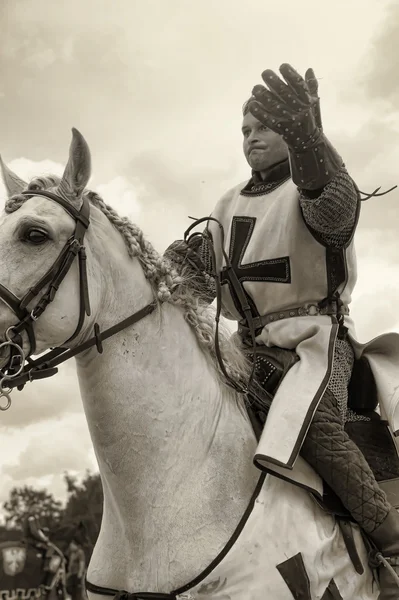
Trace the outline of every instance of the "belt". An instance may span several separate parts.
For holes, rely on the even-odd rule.
[[[349,315],[349,306],[342,306],[338,308],[336,302],[321,307],[316,303],[309,303],[299,307],[282,310],[277,312],[269,313],[265,315],[253,318],[253,325],[255,330],[261,329],[270,323],[288,318],[297,317],[323,315]],[[245,321],[239,321],[238,333],[245,336],[249,331]]]

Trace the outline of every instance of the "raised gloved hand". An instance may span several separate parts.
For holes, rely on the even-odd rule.
[[[318,93],[318,83],[312,69],[308,69],[304,78],[297,73],[289,64],[284,64],[279,68],[285,82],[273,70],[266,70],[262,73],[262,77],[267,87],[260,85],[254,86],[253,93],[254,99],[249,102],[248,107],[253,116],[273,131],[281,135],[289,147],[292,178],[297,185],[305,189],[319,189],[328,183],[342,165],[341,158],[324,135],[322,126]]]
[[[249,109],[254,116],[273,131],[282,135],[288,146],[295,150],[301,150],[314,143],[321,133],[321,127],[318,126],[313,108],[318,101],[317,92],[317,81],[312,70],[308,70],[304,80],[290,65],[285,64],[280,67],[280,71],[284,78],[286,83],[281,80],[273,70],[267,70],[262,73],[262,77],[269,90],[261,85],[255,86],[252,93],[255,98],[249,105]],[[307,81],[312,78],[316,83],[312,93]]]

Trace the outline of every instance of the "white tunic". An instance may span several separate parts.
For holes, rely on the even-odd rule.
[[[299,202],[299,193],[292,180],[288,179],[272,191],[256,196],[242,194],[244,183],[231,190],[220,200],[212,214],[224,226],[224,248],[252,304],[253,311],[261,316],[310,304],[316,305],[334,291],[334,282],[339,284],[337,290],[345,306],[349,306],[357,275],[354,243],[351,239],[346,248],[334,252],[321,243],[305,224]],[[257,343],[295,350],[301,359],[290,370],[279,387],[269,413],[255,457],[255,463],[260,467],[320,493],[321,483],[317,475],[298,455],[314,414],[330,379],[338,326],[336,316],[318,315],[312,316],[298,316],[276,320],[265,325],[257,338]],[[371,354],[370,363],[375,374],[380,402],[394,432],[399,429],[399,335],[382,336],[364,347],[356,341],[353,323],[349,317],[344,317],[357,358],[363,353]],[[218,224],[211,220],[208,227],[214,243],[217,270],[221,275],[224,316],[238,321],[244,318],[223,271],[226,263],[221,251],[221,234]]]

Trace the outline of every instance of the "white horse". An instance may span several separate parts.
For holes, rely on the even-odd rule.
[[[36,356],[50,348],[78,347],[89,339],[81,352],[75,355],[80,389],[104,490],[103,523],[87,573],[88,582],[108,590],[108,596],[125,589],[134,598],[211,598],[217,600],[372,599],[379,597],[358,528],[354,526],[356,543],[365,571],[358,575],[347,552],[340,529],[332,515],[321,509],[309,492],[270,475],[261,475],[252,462],[257,443],[241,396],[227,386],[213,359],[213,311],[204,306],[190,292],[189,283],[181,282],[173,268],[145,241],[140,229],[119,216],[94,193],[85,190],[90,176],[90,151],[83,138],[75,129],[63,179],[39,177],[27,185],[2,164],[8,198],[0,221],[0,334],[3,369],[7,370],[12,348],[19,355],[21,346],[26,356],[33,350]],[[52,267],[67,243],[75,248],[74,257],[84,241],[87,259],[73,261],[51,293],[47,277],[41,290],[36,285]],[[222,347],[232,376],[243,376],[249,367],[226,335]],[[101,342],[101,333],[135,313],[135,322]],[[107,590],[88,587],[90,600],[102,600]],[[90,205],[90,224],[77,215],[83,204]],[[8,370],[10,383],[18,371]],[[18,300],[32,290],[22,305]],[[151,306],[145,315],[136,311]]]

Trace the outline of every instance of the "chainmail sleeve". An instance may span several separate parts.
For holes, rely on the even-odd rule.
[[[213,275],[212,258],[208,242],[208,232],[205,230],[202,237],[199,236],[192,239],[187,243],[182,240],[176,240],[165,250],[164,257],[168,259],[176,270],[185,280],[189,282],[190,286],[199,296],[206,303],[211,304],[216,296],[216,288]]]
[[[310,229],[314,231],[325,245],[340,248],[344,247],[350,240],[357,222],[357,217],[359,197],[355,184],[346,169],[342,167],[320,193],[300,189],[300,204],[304,220]]]

